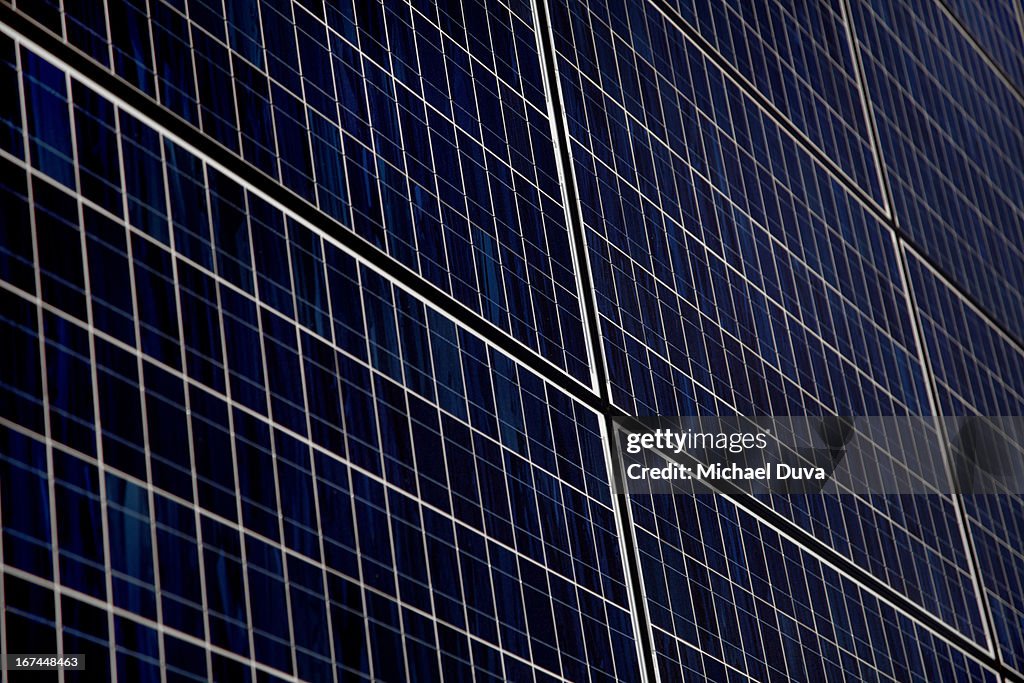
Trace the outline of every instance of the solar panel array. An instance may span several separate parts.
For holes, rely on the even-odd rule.
[[[550,0],[437,3],[298,0],[33,0],[0,6],[0,196],[0,317],[6,360],[0,367],[1,651],[86,654],[87,671],[62,673],[63,680],[751,680],[995,681],[1024,676],[1024,509],[1017,495],[718,495],[613,494],[609,420],[614,415],[1020,415],[1024,405],[1024,148],[1021,11],[1010,2]]]

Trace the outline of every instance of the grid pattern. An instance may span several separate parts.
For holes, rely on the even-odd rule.
[[[580,379],[590,382],[577,286],[560,192],[530,8],[469,0],[441,6],[370,2],[310,3],[274,0],[151,2],[66,3],[61,14],[52,0],[17,4],[89,56],[365,240],[504,331]]]
[[[878,222],[827,173],[650,5],[638,1],[636,12],[645,17],[656,64],[645,63],[628,34],[617,41],[618,52],[602,52],[604,60],[657,74],[660,104],[648,105],[645,118],[603,82],[591,80],[578,66],[581,55],[574,49],[575,31],[568,23],[555,25],[574,165],[602,319],[615,403],[636,414],[690,414],[695,406],[714,412],[725,403],[747,412],[787,409],[804,415],[815,396],[795,396],[791,405],[770,405],[756,385],[782,386],[786,377],[809,393],[818,385],[828,408],[861,414],[898,409],[920,410],[923,393],[910,373],[897,369],[912,365],[910,325],[901,310],[903,297],[889,236]],[[731,339],[761,344],[754,352],[768,363],[746,357],[740,347],[712,349],[715,334],[697,322],[704,316]],[[795,335],[808,332],[813,360],[811,369],[776,335]],[[562,15],[583,14],[576,24],[599,23],[606,8],[575,4]],[[826,367],[827,348],[840,347],[848,367]],[[855,367],[894,363],[889,372],[867,379]],[[840,338],[848,325],[871,341],[861,346]],[[865,399],[857,384],[864,381],[882,383],[882,392]],[[720,358],[731,372],[712,372]],[[676,328],[691,321],[697,328],[680,332]],[[642,343],[635,346],[622,337],[625,333]],[[669,362],[660,365],[653,352]]]
[[[4,421],[0,476],[5,483],[2,512],[6,651],[85,652],[89,679],[159,680],[159,663],[181,679],[242,679],[264,674],[313,680],[468,680],[629,680],[637,676],[636,652],[597,415],[215,168],[30,51],[6,41],[1,47],[7,75],[20,66],[29,116],[20,142],[17,119],[6,119],[2,198],[6,216],[24,218],[3,233],[2,334],[20,363],[3,365]],[[143,147],[166,160],[166,176],[133,173],[130,149]],[[83,177],[94,170],[114,211],[104,208]],[[40,116],[59,117],[66,141],[89,141],[61,147],[56,124],[40,126]],[[132,177],[161,185],[134,201]]]
[[[857,38],[862,42],[866,75],[900,227],[914,240],[915,246],[1019,338],[1024,338],[1024,245],[1024,99],[997,76],[946,14],[935,4],[886,0],[875,7],[863,2],[853,2]]]
[[[1013,0],[997,0],[986,2],[975,0],[944,0],[945,4],[957,19],[965,25],[973,37],[983,48],[1018,90],[1024,91],[1024,55],[1020,50],[1021,36],[1021,15],[1017,9],[1019,4]]]
[[[668,0],[675,11],[731,65],[857,184],[874,199],[881,202],[881,190],[853,59],[842,2],[821,2],[817,0],[745,2],[741,0]],[[643,34],[641,13],[631,11],[628,15],[633,26],[633,47],[643,53],[648,49]],[[614,18],[628,14],[613,8],[610,19],[616,29],[622,23]],[[628,30],[619,30],[620,34],[630,35]]]
[[[933,369],[939,407],[943,415],[967,415],[1024,416],[1024,349],[993,328],[980,314],[913,255],[908,257],[913,284],[920,307],[923,333]],[[1018,496],[988,494],[964,497],[971,534],[978,557],[985,594],[996,628],[996,639],[1002,658],[1018,671],[1024,670],[1024,564],[1020,550],[1024,545],[1024,506]]]
[[[634,495],[631,500],[655,636],[661,680],[732,681],[907,680],[998,681],[994,672],[925,628],[720,495],[692,495]]]
[[[950,0],[948,13],[937,1],[464,0],[440,3],[399,0],[14,0],[0,4],[0,86],[13,95],[0,100],[0,473],[0,651],[86,653],[89,680],[806,681],[993,681],[1024,673],[1024,509],[1018,497],[611,495],[606,424],[612,414],[1022,414],[1024,293],[1021,42],[1010,4]]]
[[[576,68],[569,27],[556,25],[555,34],[566,36],[559,54],[575,164],[614,403],[628,414],[916,415],[927,411],[924,378],[906,313],[906,301],[890,233],[736,89],[650,5],[640,2],[634,14],[647,16],[650,53],[658,56],[659,94],[672,99],[662,110],[680,114],[653,131],[627,106]],[[985,636],[952,497],[778,497],[764,501],[823,541],[980,643]],[[643,61],[627,35],[617,41],[619,65]],[[574,2],[565,12],[583,15],[575,24],[598,23],[595,6]]]

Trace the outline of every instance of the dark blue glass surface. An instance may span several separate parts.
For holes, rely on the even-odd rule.
[[[0,632],[4,653],[85,653],[89,668],[64,680],[889,681],[994,681],[1024,677],[1024,509],[1018,496],[825,496],[613,495],[607,425],[613,415],[1020,415],[1024,409],[1024,57],[1021,9],[1008,0],[749,0],[462,0],[440,3],[395,0],[14,0],[0,13],[0,377]]]

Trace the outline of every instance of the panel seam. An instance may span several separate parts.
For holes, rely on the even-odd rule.
[[[581,308],[584,314],[598,395],[607,408],[601,412],[602,444],[610,487],[616,475],[616,462],[612,452],[611,438],[616,438],[612,429],[609,374],[604,355],[599,313],[587,245],[587,240],[572,156],[568,117],[565,112],[557,64],[558,57],[553,26],[547,0],[533,0],[539,58],[542,68],[556,157],[561,184],[566,221],[572,236],[574,265],[581,290]],[[631,618],[635,632],[641,679],[651,683],[659,681],[653,644],[653,631],[648,613],[629,499],[627,495],[619,495],[612,485],[611,493],[626,581]]]

